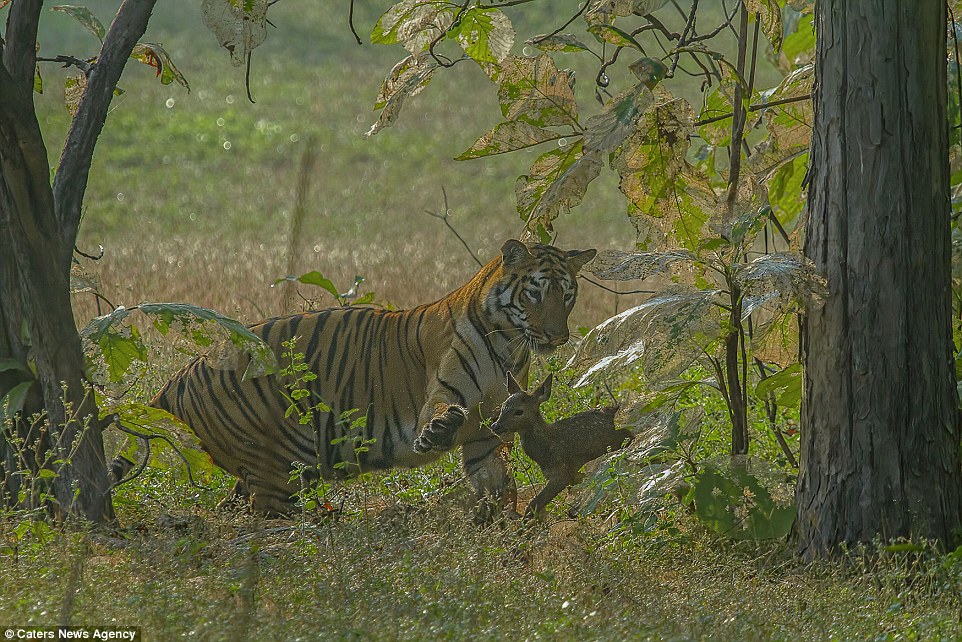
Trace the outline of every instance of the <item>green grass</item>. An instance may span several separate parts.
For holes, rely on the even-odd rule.
[[[361,499],[357,483],[348,495],[346,514],[330,519],[267,522],[211,508],[204,496],[163,508],[153,502],[119,503],[124,529],[113,533],[57,533],[43,547],[26,540],[16,558],[6,557],[0,581],[0,616],[6,624],[140,625],[149,641],[191,637],[214,640],[353,639],[450,639],[855,640],[951,640],[960,637],[960,565],[927,554],[915,560],[893,555],[852,557],[847,564],[799,567],[783,544],[736,546],[715,539],[689,518],[678,518],[683,535],[657,547],[642,537],[610,533],[602,518],[559,519],[520,532],[516,523],[479,529],[466,520],[459,490],[421,501],[399,502],[389,494],[374,495],[379,480],[374,479]],[[165,496],[172,490],[163,481],[147,479],[140,492]],[[374,507],[366,515],[358,511],[362,501]]]

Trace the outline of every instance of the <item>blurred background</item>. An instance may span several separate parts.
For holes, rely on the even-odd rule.
[[[183,301],[212,308],[248,321],[285,312],[282,295],[271,283],[289,272],[292,251],[294,275],[318,269],[345,292],[361,274],[363,292],[373,291],[377,301],[402,308],[436,299],[468,280],[478,266],[444,224],[424,212],[443,213],[442,187],[446,190],[451,222],[483,263],[495,256],[504,240],[524,230],[515,205],[514,183],[540,151],[460,162],[452,160],[500,120],[496,88],[472,62],[438,73],[424,92],[406,103],[398,124],[369,139],[363,135],[378,117],[372,106],[383,78],[406,53],[400,46],[369,45],[369,34],[378,17],[391,3],[357,3],[354,23],[366,44],[358,46],[348,26],[348,3],[276,3],[267,15],[276,26],[253,55],[250,82],[254,105],[247,100],[243,67],[235,67],[203,23],[200,2],[159,2],[144,41],[162,44],[191,86],[161,85],[151,67],[130,61],[96,150],[87,193],[78,249],[92,255],[105,248],[101,261],[84,260],[84,270],[99,280],[101,293],[115,305],[131,305],[144,301]],[[613,172],[592,184],[584,204],[558,223],[557,244],[564,248],[629,247],[635,239]],[[52,163],[59,157],[70,119],[64,104],[63,83],[68,71],[48,63],[42,67],[44,92],[36,97]],[[82,58],[95,55],[100,43],[67,14],[45,11],[41,25],[41,56],[71,55]],[[573,324],[589,324],[612,314],[616,296],[586,284]],[[553,18],[536,3],[534,11],[511,13],[519,33],[515,48]],[[96,299],[81,293],[74,298],[80,323],[97,314]],[[108,26],[119,2],[95,1],[86,5]],[[302,173],[303,219],[292,243],[291,234]],[[333,303],[319,289],[301,285],[301,293],[322,307]],[[551,2],[560,24],[578,8],[574,2]],[[578,77],[582,91],[592,92],[595,69],[587,68]],[[314,165],[304,160],[313,151]]]
[[[399,46],[370,45],[370,30],[391,2],[357,2],[353,21],[365,44],[358,46],[348,26],[348,2],[279,2],[270,8],[268,39],[254,51],[249,84],[255,103],[247,101],[243,66],[235,68],[202,21],[200,2],[159,2],[144,41],[162,44],[190,84],[190,93],[179,85],[161,86],[153,68],[130,61],[97,148],[86,197],[78,249],[92,255],[104,246],[102,261],[84,261],[84,269],[100,281],[100,290],[113,305],[131,305],[144,301],[179,301],[209,307],[247,321],[285,312],[284,298],[271,284],[281,276],[319,270],[345,292],[359,274],[365,278],[361,292],[373,291],[378,302],[402,308],[434,300],[468,280],[478,266],[444,224],[424,212],[443,213],[442,186],[447,192],[451,223],[483,263],[494,257],[505,239],[518,236],[524,228],[516,209],[514,183],[545,148],[468,161],[452,160],[500,120],[496,88],[471,61],[437,74],[423,93],[407,101],[396,125],[368,139],[363,135],[377,118],[372,105],[384,76],[408,53]],[[557,245],[563,248],[630,248],[636,240],[612,171],[593,182],[582,205],[557,221]],[[36,97],[52,165],[56,163],[69,123],[62,88],[67,72],[50,63],[43,65],[44,94]],[[100,44],[69,15],[46,11],[41,22],[41,56],[71,55],[83,58],[94,55]],[[556,0],[506,9],[518,33],[513,53],[521,53],[526,37],[558,27],[578,9],[578,2]],[[616,296],[584,282],[572,326],[592,325],[637,299]],[[598,62],[588,55],[555,54],[560,65],[576,69],[579,104],[592,106]],[[74,298],[79,323],[99,313],[94,297],[81,293]],[[97,0],[86,4],[107,26],[120,3]],[[333,303],[320,289],[301,285],[299,291],[319,308]],[[299,181],[303,214],[292,240]],[[699,108],[699,85],[693,80],[687,97]],[[612,94],[625,88],[613,77]]]

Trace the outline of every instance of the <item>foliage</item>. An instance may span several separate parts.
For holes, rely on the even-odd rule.
[[[131,313],[138,310],[152,319],[153,327],[164,336],[173,328],[193,340],[198,346],[212,348],[208,355],[226,368],[239,369],[243,366],[243,378],[255,377],[277,371],[276,358],[269,346],[241,323],[214,311],[188,304],[170,303],[144,303],[128,308],[122,306],[92,320],[81,330],[81,335],[88,345],[98,347],[109,378],[112,382],[119,382],[135,361],[147,362],[147,351],[139,331],[135,325],[120,325]],[[227,335],[227,341],[214,342],[219,338],[205,322],[211,322]]]
[[[272,288],[282,283],[300,283],[317,287],[331,295],[338,306],[359,305],[368,304],[374,302],[375,292],[360,293],[360,286],[365,280],[363,276],[356,275],[352,287],[341,293],[333,282],[318,271],[314,270],[298,276],[288,276],[275,280]],[[311,298],[306,300],[311,303]]]
[[[672,9],[664,3],[589,2],[565,26],[583,14],[585,30],[602,46],[599,54],[574,35],[557,31],[528,40],[540,53],[484,55],[483,71],[496,85],[503,120],[458,157],[459,161],[518,151],[557,141],[559,146],[542,153],[516,184],[518,209],[529,233],[548,242],[556,219],[582,202],[589,185],[607,166],[618,175],[628,214],[637,231],[636,252],[602,253],[589,268],[598,279],[634,280],[669,275],[673,284],[642,304],[607,320],[586,337],[570,364],[590,376],[641,366],[653,391],[670,384],[698,358],[704,358],[730,410],[733,453],[747,453],[747,417],[753,388],[748,369],[757,367],[762,378],[790,364],[791,336],[782,336],[774,347],[764,343],[786,328],[785,316],[802,300],[820,298],[825,286],[797,254],[786,230],[796,230],[803,201],[800,195],[810,131],[812,66],[802,55],[815,41],[795,35],[811,4],[758,0],[742,4],[712,32],[696,33],[696,3],[677,33],[665,27]],[[473,4],[457,9],[443,2],[400,2],[385,13],[372,36],[373,43],[401,43],[415,56],[445,68],[480,57],[465,50],[459,58],[436,50]],[[736,15],[744,25],[755,19],[775,54],[790,40],[792,58],[778,59],[787,75],[775,86],[760,93],[755,87],[755,61],[760,53],[757,30],[749,63],[744,27],[735,61],[711,46]],[[574,75],[556,65],[555,56],[592,55],[602,63],[595,79],[595,96],[602,107],[586,118],[590,104],[577,98]],[[687,100],[669,93],[677,72],[692,62],[702,71],[704,102],[699,116]],[[620,93],[609,93],[620,53],[633,50],[644,56],[627,65],[630,75],[617,76]],[[671,42],[660,61],[645,53],[664,38]],[[749,129],[749,111],[761,111],[760,136]],[[493,28],[507,42],[511,21],[501,18]],[[768,241],[777,233],[782,236],[780,251],[769,255]],[[750,260],[762,232],[766,254]],[[383,38],[385,19],[393,37]],[[424,21],[428,14],[445,20]]]

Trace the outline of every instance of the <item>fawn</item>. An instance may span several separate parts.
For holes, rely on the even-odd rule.
[[[552,375],[551,373],[531,395],[524,391],[509,371],[507,385],[509,396],[502,405],[499,415],[490,428],[498,437],[518,432],[525,453],[539,465],[547,481],[546,485],[530,502],[525,512],[526,519],[539,515],[551,500],[566,488],[579,482],[582,477],[580,470],[584,464],[622,446],[632,436],[629,431],[616,429],[614,422],[617,407],[585,411],[548,425],[540,411],[540,405],[551,397]]]

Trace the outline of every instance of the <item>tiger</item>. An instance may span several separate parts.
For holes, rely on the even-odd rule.
[[[291,375],[269,374],[245,379],[239,366],[225,366],[206,355],[199,356],[171,378],[150,403],[188,424],[215,464],[238,478],[233,492],[245,498],[253,511],[270,516],[286,516],[296,510],[296,496],[302,485],[291,471],[295,461],[310,465],[323,479],[339,479],[371,471],[424,466],[459,446],[462,450],[462,467],[473,488],[476,505],[503,511],[514,483],[498,450],[501,440],[485,427],[507,396],[506,374],[526,382],[531,353],[548,353],[569,341],[568,318],[578,295],[577,273],[596,253],[594,249],[565,251],[545,244],[525,244],[512,238],[503,244],[501,252],[464,285],[435,302],[401,311],[365,306],[338,307],[272,318],[248,327],[280,357],[285,349],[282,344],[296,338],[296,349],[316,378],[303,383],[310,395],[299,402],[302,406],[323,402],[308,425],[302,425],[284,393]],[[352,422],[343,419],[353,409],[364,421]]]

